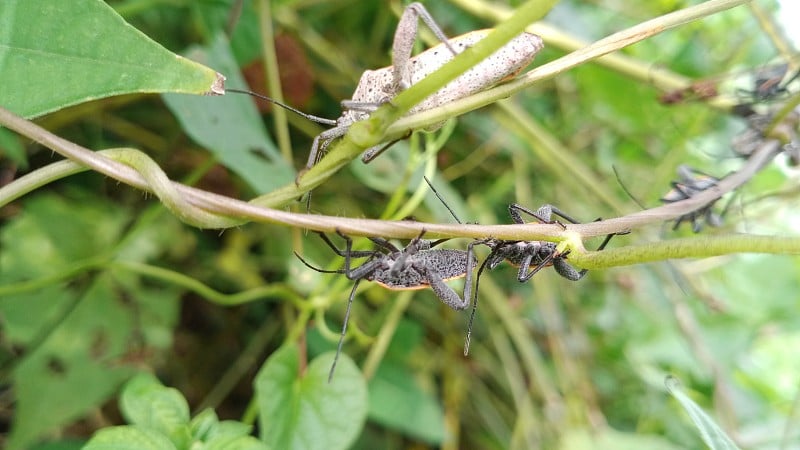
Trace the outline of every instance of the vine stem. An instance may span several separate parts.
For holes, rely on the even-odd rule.
[[[499,239],[564,241],[564,248],[571,250],[570,259],[576,266],[590,268],[609,267],[679,257],[699,257],[744,252],[767,253],[800,253],[800,238],[736,235],[680,239],[599,252],[586,252],[581,239],[593,236],[623,232],[640,226],[674,219],[702,207],[744,183],[781,151],[779,142],[766,140],[739,171],[726,177],[715,186],[689,199],[621,217],[585,224],[570,224],[564,229],[558,225],[536,224],[508,225],[442,224],[401,221],[385,221],[293,213],[269,208],[212,193],[170,181],[158,165],[143,152],[133,149],[116,149],[110,152],[94,152],[57,136],[1,107],[0,124],[36,141],[78,164],[140,189],[152,192],[181,219],[200,227],[234,226],[249,221],[280,224],[324,232],[340,231],[348,235],[377,236],[388,238],[413,238],[425,229],[430,238],[485,238],[490,236]],[[0,189],[0,207],[21,194],[16,184],[23,184],[29,188],[42,185],[30,179],[39,176],[37,171]],[[75,173],[75,166],[59,162],[65,174]],[[46,171],[48,181],[55,179],[51,169]]]

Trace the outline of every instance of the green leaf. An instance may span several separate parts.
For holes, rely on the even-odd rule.
[[[654,450],[677,450],[683,448],[677,446],[664,437],[640,433],[628,433],[615,430],[611,428],[602,428],[597,430],[575,429],[565,431],[560,443],[559,449],[566,450],[637,450],[641,449]]]
[[[17,403],[9,448],[25,447],[42,434],[72,421],[109,399],[123,382],[136,371],[125,363],[128,356],[143,348],[165,348],[171,345],[171,331],[178,314],[177,290],[167,288],[144,288],[136,277],[112,276],[98,266],[87,265],[95,271],[88,273],[77,269],[93,261],[104,261],[99,257],[112,249],[128,219],[118,208],[95,198],[91,201],[77,201],[69,206],[62,199],[49,195],[39,195],[26,200],[24,211],[0,228],[0,292],[10,284],[23,281],[36,286],[34,290],[0,293],[0,318],[5,340],[27,352],[17,361],[12,374]],[[74,282],[66,285],[61,279]]]
[[[253,429],[252,426],[237,421],[229,420],[221,421],[209,436],[208,442],[221,436],[232,437],[236,437],[249,436]]]
[[[96,433],[83,449],[85,450],[176,450],[176,448],[169,439],[156,431],[134,426],[120,426],[102,429]]]
[[[211,409],[206,409],[200,413],[191,420],[191,424],[192,436],[195,441],[200,441],[208,443],[216,442],[223,438],[228,440],[241,437],[249,436],[252,431],[252,426],[240,422],[227,420],[225,421],[219,421],[215,412]]]
[[[749,352],[745,355],[741,354],[739,362],[741,369],[737,372],[736,377],[740,382],[747,385],[770,401],[770,405],[777,409],[783,406],[787,408],[797,393],[796,373],[800,373],[800,362],[795,353],[800,346],[800,333],[777,329],[767,333],[761,334],[756,337]]]
[[[0,273],[0,282],[29,280],[62,272],[79,261],[104,254],[119,238],[130,217],[122,208],[110,202],[103,202],[87,193],[74,193],[73,204],[53,194],[32,196],[26,200],[24,212],[0,230],[0,242],[3,248],[0,259],[3,269]]]
[[[28,165],[27,155],[24,148],[20,142],[19,137],[5,128],[0,128],[0,160],[7,158],[22,169],[27,169]]]
[[[251,436],[241,436],[237,437],[231,436],[219,436],[210,440],[209,440],[203,450],[270,450],[269,446],[255,438]]]
[[[190,425],[192,437],[196,440],[205,441],[214,433],[215,433],[219,425],[219,421],[217,416],[213,409],[205,409],[194,417],[191,421]]]
[[[385,362],[380,367],[369,385],[369,418],[376,422],[400,431],[407,435],[435,445],[440,445],[445,439],[444,416],[443,411],[437,400],[435,393],[425,391],[416,383],[412,373],[400,367]]]
[[[680,383],[675,377],[668,377],[665,382],[668,391],[681,405],[686,411],[699,430],[702,438],[706,445],[713,450],[737,450],[739,449],[735,444],[715,422],[711,417],[706,414],[681,388]]]
[[[12,372],[17,401],[14,424],[9,442],[9,448],[22,448],[42,434],[64,424],[71,422],[110,398],[120,384],[133,373],[133,369],[116,363],[116,359],[125,354],[132,331],[132,321],[129,310],[117,298],[108,276],[99,278],[89,286],[85,294],[77,299],[68,315],[52,330],[47,329],[47,323],[43,323],[36,334],[45,338],[38,347],[34,347]],[[3,307],[7,301],[12,303],[24,300],[24,296],[11,296],[2,300]]]
[[[82,450],[87,443],[86,439],[62,438],[55,441],[40,443],[30,448],[30,450]]]
[[[190,434],[189,421],[190,417],[188,404],[180,392],[173,388],[164,387],[152,374],[140,374],[127,383],[120,398],[120,408],[128,423],[150,429],[156,430],[170,437],[177,447],[182,447],[180,443],[190,442]]]
[[[236,173],[258,193],[268,192],[293,181],[295,176],[294,168],[282,158],[277,148],[268,135],[253,100],[247,96],[231,94],[220,97],[199,97],[168,94],[163,96],[166,104],[181,123],[185,131],[197,142],[207,148],[224,165]],[[196,48],[191,51],[193,59],[202,60],[226,73],[229,86],[246,87],[227,41],[220,36],[208,49]]]
[[[334,379],[328,384],[328,373],[335,355],[331,352],[320,355],[309,364],[304,374],[299,374],[299,351],[296,345],[285,345],[270,356],[256,377],[255,384],[261,433],[261,439],[274,448],[290,450],[325,448],[331,450],[349,448],[359,434],[366,418],[367,406],[367,396],[366,383],[354,363],[345,355],[340,355]]]
[[[128,24],[105,2],[98,0],[72,0],[68,2],[45,0],[3,0],[0,4],[0,76],[4,87],[0,92],[0,104],[18,114],[30,118],[71,105],[99,98],[128,93],[159,92],[208,93],[218,81],[217,74],[214,70],[173,54]]]

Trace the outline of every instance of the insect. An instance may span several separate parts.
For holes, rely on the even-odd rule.
[[[672,203],[688,199],[699,193],[717,185],[720,179],[704,173],[685,165],[680,165],[677,170],[679,180],[671,182],[672,188],[661,198],[661,202],[666,203]],[[718,198],[696,210],[676,218],[673,230],[677,229],[685,221],[691,222],[693,233],[699,233],[702,229],[702,218],[709,225],[716,228],[722,224],[722,214],[716,214],[712,209]]]
[[[752,88],[736,88],[735,92],[743,101],[733,107],[732,111],[735,115],[746,117],[755,113],[753,105],[760,103],[766,103],[778,100],[790,93],[789,86],[800,77],[800,70],[787,77],[789,70],[789,63],[780,63],[763,67],[757,70],[739,71],[696,80],[685,87],[666,92],[659,96],[659,102],[664,105],[671,105],[689,101],[703,101],[719,96],[721,91],[727,90],[719,86],[730,83],[724,81],[733,79],[742,80],[746,78],[748,83]]]
[[[713,98],[719,95],[715,80],[711,79],[697,81],[684,88],[673,90],[662,94],[659,98],[659,103],[666,105],[670,105],[692,100],[696,100],[701,101]]]
[[[771,108],[765,112],[761,113],[756,112],[749,104],[741,104],[736,106],[737,114],[743,116],[748,126],[731,140],[731,148],[737,156],[747,159],[766,141],[765,131],[772,126],[776,114],[781,108],[780,106]],[[792,132],[789,142],[784,144],[782,149],[786,156],[788,164],[794,167],[800,165],[800,142]],[[797,107],[783,116],[783,123],[790,124],[796,124],[800,119],[800,110]]]
[[[345,240],[346,244],[344,251],[340,249],[323,233],[318,233],[327,245],[338,255],[345,258],[344,268],[337,270],[324,270],[311,265],[296,253],[294,254],[308,267],[321,273],[341,273],[355,282],[350,294],[335,358],[329,373],[329,383],[332,379],[337,361],[343,345],[352,304],[357,288],[361,280],[373,281],[390,290],[416,290],[430,287],[442,303],[457,311],[466,309],[471,294],[472,274],[477,264],[471,243],[467,251],[454,249],[432,249],[447,239],[433,241],[423,240],[424,231],[415,238],[403,249],[399,249],[385,239],[374,237],[369,238],[376,246],[376,250],[364,251],[353,251],[351,238],[337,230],[337,234]],[[465,277],[465,283],[462,296],[458,295],[445,281]],[[357,267],[351,267],[351,258],[369,258],[366,262]]]
[[[316,164],[330,143],[345,134],[352,124],[365,119],[381,105],[388,102],[395,96],[440,68],[454,57],[482,39],[490,33],[489,29],[475,31],[448,39],[422,4],[415,2],[405,8],[395,33],[392,54],[392,66],[364,72],[350,100],[340,102],[344,111],[335,122],[335,126],[315,137],[306,166],[306,170]],[[525,32],[517,36],[496,52],[424,100],[409,111],[409,115],[439,106],[484,90],[504,80],[512,78],[531,62],[543,46],[541,37]],[[411,53],[420,19],[430,28],[442,43],[411,58]],[[361,159],[367,164],[395,142],[366,149]],[[428,131],[433,131],[442,125],[436,125]]]
[[[588,269],[578,270],[567,262],[568,252],[559,252],[556,243],[547,241],[527,241],[501,240],[490,238],[477,242],[487,246],[492,250],[481,265],[477,274],[473,306],[468,325],[468,332],[465,342],[465,355],[468,354],[471,337],[471,331],[477,305],[477,299],[480,277],[485,268],[492,270],[505,260],[518,268],[517,280],[522,283],[529,281],[535,274],[545,267],[552,266],[559,275],[571,281],[578,281],[586,275]],[[508,210],[513,222],[517,224],[527,223],[523,220],[521,213],[532,216],[538,223],[547,224],[556,224],[565,229],[567,228],[561,221],[551,219],[555,215],[573,224],[579,223],[552,205],[546,204],[534,211],[517,204],[510,204]],[[607,235],[596,251],[602,251],[614,235],[630,233],[626,231]]]
[[[584,277],[589,269],[578,270],[567,262],[568,252],[559,252],[557,243],[546,241],[531,241],[503,240],[491,238],[475,240],[471,245],[487,245],[491,250],[489,254],[478,269],[472,304],[473,306],[467,328],[467,335],[465,341],[464,356],[468,355],[471,338],[471,331],[478,304],[479,280],[485,268],[492,270],[504,261],[508,261],[511,265],[519,267],[517,278],[519,282],[527,282],[542,269],[549,266],[553,266],[557,273],[561,276],[572,281],[578,281]],[[540,223],[545,224],[557,224],[566,229],[565,225],[557,220],[553,220],[551,216],[555,215],[573,224],[579,223],[552,205],[546,204],[534,211],[518,204],[510,204],[508,208],[512,221],[517,224],[524,224],[522,213],[530,215]],[[445,206],[457,222],[461,222],[429,180],[424,179],[437,197]],[[615,234],[608,234],[596,251],[602,251]],[[628,234],[624,232],[619,234]]]
[[[754,86],[753,90],[743,89],[739,89],[738,93],[746,95],[751,97],[753,103],[772,101],[779,98],[784,95],[789,93],[789,85],[800,76],[800,69],[783,82],[789,72],[789,65],[785,63],[766,67],[757,71],[755,75]]]

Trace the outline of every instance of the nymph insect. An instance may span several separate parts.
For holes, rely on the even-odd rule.
[[[706,190],[715,186],[719,183],[720,179],[704,173],[685,165],[680,165],[677,170],[679,180],[671,182],[672,189],[665,194],[660,200],[664,203],[672,203],[688,199]],[[691,222],[693,232],[698,234],[702,229],[702,218],[709,225],[716,228],[722,224],[722,215],[714,212],[712,209],[718,198],[696,210],[681,216],[676,219],[672,230],[675,230],[685,221]]]
[[[789,71],[789,64],[785,63],[763,68],[755,73],[754,89],[750,90],[744,89],[739,89],[738,92],[751,97],[754,103],[773,101],[789,93],[789,85],[797,79],[800,75],[800,69],[787,78]]]
[[[340,250],[324,233],[318,233],[327,245],[338,255],[344,257],[344,269],[329,271],[312,266],[296,253],[294,254],[308,267],[316,271],[326,273],[342,273],[349,279],[355,282],[350,294],[335,358],[329,374],[329,381],[332,379],[338,357],[342,349],[352,304],[357,288],[361,280],[373,281],[391,290],[416,290],[430,287],[441,302],[455,310],[463,310],[468,306],[471,293],[472,273],[477,263],[470,244],[467,251],[451,249],[432,249],[446,240],[429,241],[422,239],[424,231],[404,248],[399,249],[385,239],[373,237],[368,238],[376,245],[376,250],[366,251],[352,251],[352,239],[340,232],[336,233],[346,241],[345,250]],[[465,277],[463,295],[459,296],[445,281]],[[356,268],[351,267],[351,258],[369,258],[366,262]]]
[[[578,270],[567,262],[569,251],[559,252],[557,243],[546,241],[525,241],[503,240],[491,238],[476,242],[487,246],[492,250],[481,265],[477,274],[473,306],[468,325],[464,354],[468,354],[471,337],[472,326],[478,303],[477,299],[480,277],[485,268],[492,270],[505,260],[518,268],[517,280],[522,283],[526,282],[542,269],[551,265],[559,275],[571,281],[578,281],[586,275],[588,269]],[[567,228],[561,221],[551,219],[555,215],[573,224],[579,223],[552,205],[546,204],[534,211],[517,204],[510,204],[508,210],[513,222],[517,224],[527,223],[522,219],[521,212],[530,215],[540,224],[556,224],[565,229]],[[615,234],[609,234],[595,251],[603,250]]]
[[[501,262],[506,261],[515,266],[519,267],[517,278],[519,282],[526,282],[542,269],[552,265],[559,275],[571,281],[578,281],[584,277],[589,269],[578,270],[567,262],[568,252],[559,252],[557,243],[545,241],[522,241],[487,238],[474,241],[471,245],[483,244],[489,247],[491,251],[478,270],[473,298],[473,306],[468,325],[464,352],[465,356],[469,353],[472,327],[477,308],[479,283],[481,275],[486,267],[491,270],[498,266]],[[553,220],[551,216],[555,215],[573,224],[579,223],[552,205],[547,204],[534,211],[517,204],[511,204],[508,208],[512,221],[517,224],[527,223],[523,219],[521,213],[531,215],[538,223],[547,224],[557,224],[566,229],[565,225],[557,220]],[[426,177],[425,180],[437,197],[445,206],[457,222],[461,223],[452,210]],[[602,251],[615,234],[608,234],[596,251]]]
[[[707,79],[696,81],[686,87],[670,91],[663,94],[659,97],[659,102],[664,105],[671,105],[687,101],[701,101],[713,98],[719,95],[716,84],[718,80]]]

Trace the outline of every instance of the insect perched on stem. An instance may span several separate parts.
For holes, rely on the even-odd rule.
[[[487,238],[474,241],[471,245],[485,245],[492,249],[478,270],[472,305],[472,311],[469,319],[465,341],[464,356],[468,355],[471,338],[472,327],[478,304],[478,292],[480,278],[485,268],[491,270],[498,266],[501,262],[506,261],[515,266],[519,267],[517,278],[519,282],[526,282],[542,269],[552,265],[559,275],[571,281],[578,281],[584,277],[589,269],[578,270],[567,262],[568,252],[559,252],[557,243],[545,241],[504,240],[492,238]],[[534,211],[517,204],[510,204],[508,208],[512,221],[517,224],[524,224],[522,213],[532,216],[540,224],[556,224],[566,229],[565,225],[561,222],[552,218],[555,215],[573,224],[579,223],[552,205],[546,204]],[[461,223],[447,203],[427,178],[424,179],[437,197],[445,206],[457,222]],[[596,251],[602,251],[615,234],[628,234],[628,232],[608,234]]]
[[[390,101],[399,93],[417,83],[442,67],[456,56],[491,34],[491,29],[477,30],[449,39],[421,3],[414,2],[407,6],[402,15],[395,32],[392,51],[392,66],[364,71],[351,99],[342,101],[341,105],[344,111],[338,119],[334,120],[303,113],[267,97],[246,91],[229,89],[233,92],[247,93],[284,107],[310,120],[332,127],[314,138],[305,168],[295,177],[298,184],[302,175],[319,161],[331,142],[345,135],[353,123],[364,120],[380,106]],[[531,33],[523,32],[474,66],[420,102],[409,111],[408,115],[428,110],[474,94],[514,77],[531,62],[544,45],[540,37]],[[441,43],[415,56],[411,56],[420,19],[433,31]],[[367,164],[397,141],[368,148],[362,155],[362,161]],[[429,127],[426,131],[434,131],[441,127],[441,123]]]
[[[694,169],[686,165],[679,165],[677,171],[679,180],[671,182],[672,189],[665,194],[660,200],[664,203],[672,203],[688,199],[706,190],[715,186],[719,183],[720,179]],[[691,222],[693,233],[699,233],[702,229],[702,218],[709,225],[716,228],[722,224],[722,214],[716,214],[713,210],[713,206],[720,199],[718,198],[701,207],[676,219],[672,230],[676,229],[685,221]]]
[[[528,241],[502,240],[491,238],[476,242],[488,246],[491,251],[479,268],[476,281],[474,302],[468,325],[468,332],[466,337],[464,354],[468,355],[471,338],[471,330],[478,303],[477,299],[480,277],[486,267],[491,270],[498,266],[501,262],[506,261],[519,268],[517,276],[517,280],[522,283],[526,282],[542,269],[551,265],[559,275],[571,281],[577,281],[581,279],[588,273],[588,269],[578,270],[567,262],[569,251],[559,252],[557,243],[546,241]],[[530,215],[540,224],[557,224],[566,230],[566,226],[561,222],[551,217],[555,215],[573,224],[579,223],[552,205],[546,204],[534,211],[517,204],[510,204],[508,210],[513,222],[517,224],[527,223],[522,219],[521,212]],[[604,249],[614,235],[629,233],[624,232],[607,235],[596,251],[600,251]]]
[[[352,251],[352,240],[343,233],[336,231],[346,242],[345,250],[341,250],[323,233],[318,233],[327,245],[338,255],[345,258],[344,268],[337,270],[324,270],[311,265],[296,253],[294,254],[308,267],[321,273],[342,273],[349,279],[355,281],[349,297],[337,350],[329,375],[329,382],[331,381],[345,337],[352,304],[357,288],[361,280],[373,281],[390,290],[411,290],[431,288],[440,301],[454,310],[466,309],[471,294],[472,274],[477,264],[471,244],[467,251],[452,249],[432,249],[447,239],[433,241],[423,240],[424,231],[410,242],[405,248],[399,249],[385,239],[374,237],[369,238],[376,246],[376,250],[360,251]],[[460,296],[444,281],[465,277],[464,293]],[[359,267],[351,267],[351,258],[370,258]]]
[[[662,94],[659,98],[659,102],[664,105],[671,105],[687,101],[694,100],[702,101],[715,97],[719,95],[716,84],[717,80],[707,79],[696,81],[686,87],[673,90]]]
[[[739,89],[737,93],[750,97],[752,103],[767,102],[779,99],[789,93],[789,85],[793,83],[800,75],[800,69],[787,77],[789,70],[789,63],[783,63],[765,67],[756,71],[753,85],[753,89]]]
[[[316,164],[325,150],[332,141],[343,136],[353,123],[365,119],[381,105],[390,101],[400,92],[415,84],[440,68],[457,55],[481,40],[490,33],[490,29],[474,31],[448,39],[422,4],[415,2],[406,7],[396,29],[392,52],[392,66],[364,72],[350,100],[346,100],[341,103],[344,112],[335,122],[335,126],[323,132],[314,139],[307,163],[306,170]],[[408,114],[424,111],[482,91],[502,81],[512,78],[528,65],[543,47],[541,37],[525,32],[517,36],[500,49],[412,108]],[[413,57],[411,55],[420,18],[432,31],[442,43]],[[365,163],[370,162],[392,144],[373,147],[364,152],[362,159]]]

